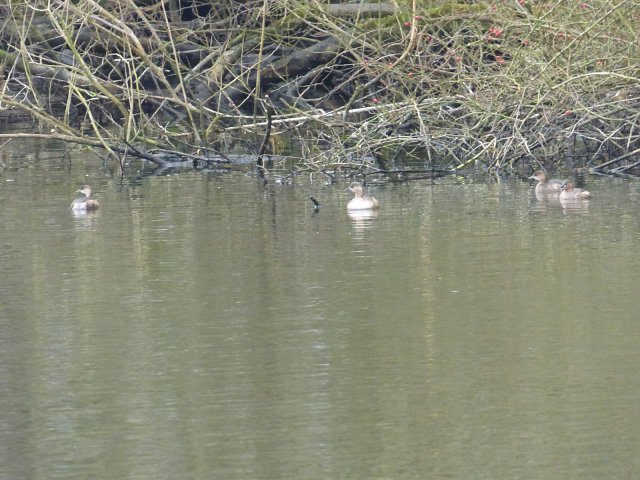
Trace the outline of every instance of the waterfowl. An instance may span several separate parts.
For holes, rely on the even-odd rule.
[[[588,199],[592,197],[592,195],[589,191],[579,188],[575,188],[573,184],[569,181],[565,181],[562,185],[562,190],[559,196],[560,200],[577,200]]]
[[[348,189],[354,194],[354,198],[349,201],[347,205],[347,211],[362,210],[373,210],[379,208],[379,204],[377,200],[373,197],[365,195],[363,185],[359,182],[352,182]]]
[[[314,206],[314,213],[315,213],[319,212],[321,205],[313,196],[311,196],[309,197],[312,202]]]
[[[560,194],[562,187],[563,181],[556,179],[547,179],[546,173],[538,169],[529,179],[534,179],[538,181],[535,190],[536,195],[551,195]]]
[[[99,204],[97,200],[91,197],[92,191],[90,186],[86,185],[80,189],[75,192],[83,195],[75,199],[74,199],[70,206],[72,211],[79,212],[95,210],[99,208]]]

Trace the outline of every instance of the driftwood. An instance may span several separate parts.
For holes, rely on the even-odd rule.
[[[640,160],[627,165],[622,165],[615,168],[609,168],[613,165],[619,164],[630,158],[637,158],[640,154],[640,148],[638,148],[603,163],[592,168],[594,172],[616,174],[629,173],[640,168]]]
[[[161,167],[182,163],[186,165],[190,165],[195,162],[201,164],[228,164],[232,162],[229,157],[218,153],[214,156],[207,156],[191,154],[174,150],[162,149],[158,149],[155,151],[148,151],[127,143],[121,144],[111,143],[105,144],[105,142],[94,138],[60,134],[16,133],[9,134],[0,134],[0,139],[5,139],[10,140],[15,138],[24,139],[28,138],[53,140],[99,148],[107,148],[112,152],[117,154],[128,155],[149,161]]]

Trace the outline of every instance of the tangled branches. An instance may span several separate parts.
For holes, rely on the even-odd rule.
[[[282,133],[297,138],[297,170],[355,169],[366,171],[412,168],[424,171],[482,168],[496,170],[537,167],[582,166],[635,173],[640,163],[639,117],[640,113],[639,37],[635,27],[640,16],[634,0],[541,3],[524,0],[506,0],[493,4],[420,1],[330,4],[316,0],[265,0],[195,3],[180,11],[170,2],[145,3],[132,0],[87,2],[13,2],[1,8],[0,49],[5,79],[0,99],[0,108],[22,110],[66,138],[103,146],[116,157],[124,152],[166,164],[172,157],[154,155],[152,151],[184,152],[222,161],[236,139],[264,129],[267,107],[272,114],[272,153],[283,153]]]

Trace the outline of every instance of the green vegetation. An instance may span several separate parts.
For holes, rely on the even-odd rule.
[[[640,41],[636,26],[640,21],[640,10],[635,0],[550,1],[508,0],[482,3],[422,1],[330,4],[319,0],[271,0],[211,2],[179,12],[172,2],[98,1],[34,3],[15,0],[0,8],[0,54],[4,80],[0,94],[0,108],[23,111],[67,141],[103,146],[123,165],[122,154],[139,156],[161,164],[178,160],[223,161],[230,145],[249,134],[260,139],[270,113],[272,154],[283,154],[279,134],[293,134],[298,140],[296,170],[375,169],[461,170],[479,168],[496,170],[585,166],[598,169],[603,165],[632,173],[640,153]]]

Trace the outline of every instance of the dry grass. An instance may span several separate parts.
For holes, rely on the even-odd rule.
[[[501,1],[491,4],[405,2],[394,12],[350,14],[331,11],[325,2],[294,0],[219,3],[202,18],[186,21],[160,3],[144,8],[131,1],[49,2],[36,9],[31,2],[12,2],[2,8],[1,56],[5,65],[0,108],[25,110],[44,126],[83,143],[99,142],[116,157],[132,149],[149,153],[155,148],[194,153],[209,147],[224,151],[240,137],[262,134],[267,107],[273,111],[273,153],[292,152],[278,140],[285,133],[298,139],[296,170],[358,169],[364,171],[403,169],[423,170],[484,168],[493,170],[566,167],[613,167],[632,172],[640,151],[640,90],[638,25],[640,10],[634,0],[603,1]]]

